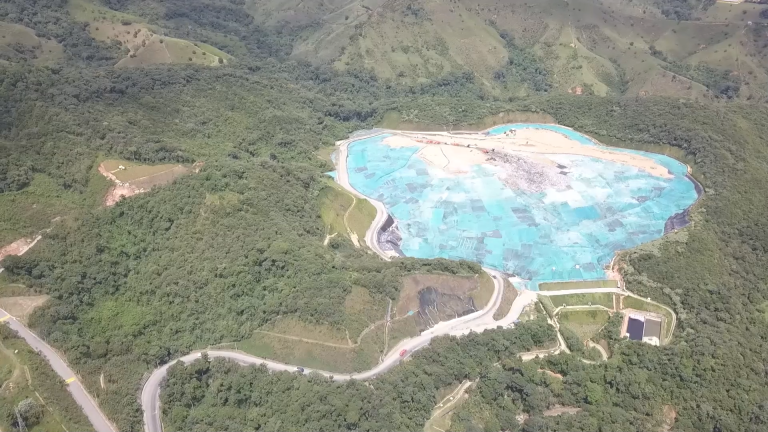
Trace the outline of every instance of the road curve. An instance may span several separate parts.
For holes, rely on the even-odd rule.
[[[34,333],[5,311],[0,308],[0,322],[4,323],[14,330],[36,351],[48,361],[54,371],[65,381],[67,389],[71,393],[73,398],[82,409],[96,431],[97,432],[115,432],[116,428],[111,423],[100,409],[95,401],[88,393],[80,382],[75,373],[57,353],[46,343]]]
[[[463,335],[473,331],[482,331],[500,326],[509,326],[515,322],[525,307],[536,300],[536,294],[528,291],[517,296],[508,314],[498,322],[493,319],[493,315],[500,305],[504,287],[502,274],[495,270],[483,268],[492,277],[494,284],[494,292],[489,302],[480,310],[453,320],[441,322],[417,336],[402,341],[392,348],[379,364],[367,371],[349,374],[304,368],[304,373],[316,372],[335,381],[372,379],[400,363],[404,359],[400,355],[401,350],[406,350],[406,357],[429,344],[432,338],[445,335]],[[201,356],[201,352],[195,352],[180,358],[155,370],[144,385],[141,396],[141,402],[144,412],[145,432],[162,432],[160,397],[161,386],[171,364],[179,361],[190,363]],[[388,214],[383,204],[359,193],[349,184],[346,165],[347,157],[347,146],[352,140],[339,141],[337,182],[357,197],[368,200],[377,209],[377,215],[366,233],[366,245],[385,260],[389,261],[392,257],[378,246],[377,237],[378,230],[387,218]],[[270,371],[296,371],[298,366],[286,364],[245,354],[240,352],[224,350],[207,351],[209,358],[227,358],[244,365],[264,364]],[[383,132],[376,132],[365,137],[375,136]],[[360,136],[354,140],[366,138]]]
[[[400,363],[404,358],[399,356],[402,349],[407,350],[406,357],[429,344],[434,337],[445,335],[462,335],[476,330],[481,331],[508,323],[512,323],[517,320],[524,307],[536,299],[535,292],[528,296],[524,293],[516,298],[507,316],[493,325],[493,314],[499,306],[503,291],[503,282],[500,273],[489,269],[484,269],[494,277],[494,291],[492,299],[483,309],[451,321],[441,322],[417,336],[402,341],[392,348],[379,364],[369,370],[356,373],[338,373],[304,367],[304,373],[316,372],[335,381],[358,380],[368,380],[376,377]],[[160,393],[162,384],[170,365],[178,361],[189,363],[199,358],[202,352],[194,352],[173,361],[155,370],[144,385],[141,396],[141,402],[144,412],[145,432],[162,432],[160,404]],[[244,365],[263,365],[272,371],[285,371],[292,372],[297,370],[298,365],[291,365],[262,358],[235,351],[225,350],[211,350],[205,351],[210,358],[227,358]]]
[[[357,191],[349,182],[347,166],[348,151],[348,146],[351,142],[376,136],[386,132],[377,132],[352,139],[344,140],[337,143],[339,149],[339,153],[337,157],[336,181],[349,192],[358,198],[367,200],[374,206],[377,212],[374,220],[366,231],[365,240],[366,244],[377,254],[385,260],[389,261],[392,257],[378,246],[378,231],[389,215],[385,207],[381,202],[370,198]]]

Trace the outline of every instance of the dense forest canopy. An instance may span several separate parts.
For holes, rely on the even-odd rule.
[[[93,40],[83,25],[72,20],[65,1],[18,1],[0,3],[0,19],[26,26],[63,44],[67,58],[55,66],[40,67],[24,62],[0,66],[0,199],[22,197],[36,180],[49,179],[52,196],[69,197],[92,193],[96,164],[106,156],[144,162],[206,162],[201,171],[107,209],[91,204],[57,225],[29,254],[3,260],[7,276],[53,298],[30,318],[33,328],[67,357],[120,430],[142,430],[142,417],[136,398],[145,372],[187,351],[248,337],[254,329],[282,315],[295,315],[308,322],[334,325],[342,319],[340,304],[354,286],[363,286],[378,298],[396,298],[402,275],[416,272],[477,273],[476,263],[404,259],[386,264],[342,239],[324,248],[318,198],[324,173],[333,167],[315,153],[354,130],[371,127],[391,110],[407,113],[412,120],[449,125],[467,123],[506,111],[540,112],[582,132],[625,145],[667,145],[680,148],[695,160],[694,172],[707,191],[693,212],[693,224],[675,241],[664,241],[652,252],[627,252],[623,270],[628,289],[673,306],[680,320],[671,345],[659,348],[611,339],[612,360],[592,366],[565,355],[522,365],[515,355],[552,340],[551,327],[538,320],[513,330],[438,341],[405,365],[371,384],[332,384],[316,377],[272,374],[219,361],[174,367],[163,395],[167,426],[177,430],[227,429],[420,430],[434,405],[438,389],[479,378],[468,405],[456,413],[454,430],[646,430],[659,426],[659,414],[666,404],[676,409],[675,431],[761,431],[768,427],[767,315],[768,204],[759,187],[768,175],[764,137],[768,135],[768,109],[759,104],[701,102],[661,97],[637,98],[562,95],[548,87],[553,76],[538,68],[535,53],[507,38],[510,60],[497,79],[526,81],[542,91],[533,98],[493,92],[472,71],[454,72],[424,83],[398,84],[354,67],[344,72],[291,59],[287,48],[298,35],[267,28],[243,15],[243,2],[207,1],[147,10],[169,26],[174,35],[204,42],[223,32],[244,41],[249,53],[225,66],[161,65],[129,69],[114,69],[121,48]],[[583,408],[577,415],[547,417],[541,412],[558,404]],[[131,12],[145,2],[109,1],[106,6]],[[559,383],[536,370],[542,367],[564,375]],[[284,388],[271,403],[264,399],[264,389]],[[281,410],[299,399],[307,411]],[[17,207],[3,205],[2,216],[16,216]],[[111,384],[104,390],[98,383],[102,372]],[[520,412],[530,416],[521,426],[514,417]],[[708,79],[710,70],[687,70]]]

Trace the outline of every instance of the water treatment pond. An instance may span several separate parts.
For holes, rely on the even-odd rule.
[[[408,257],[466,259],[515,275],[525,280],[528,288],[535,289],[540,282],[605,278],[605,268],[616,252],[653,240],[687,223],[687,210],[698,198],[698,186],[688,175],[687,166],[665,155],[602,146],[584,135],[560,126],[532,124],[515,124],[495,127],[484,132],[460,134],[406,132],[390,132],[349,143],[347,166],[350,184],[359,192],[383,203],[396,222],[396,250]]]

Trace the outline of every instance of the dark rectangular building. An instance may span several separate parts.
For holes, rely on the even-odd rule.
[[[643,337],[645,323],[644,320],[637,318],[631,315],[628,320],[627,329],[627,334],[630,340],[642,341]]]

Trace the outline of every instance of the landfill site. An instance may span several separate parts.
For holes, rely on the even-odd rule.
[[[390,216],[378,234],[379,246],[398,255],[426,258],[466,259],[517,276],[525,281],[525,288],[536,289],[539,282],[597,279],[605,278],[605,268],[616,252],[653,240],[688,223],[687,210],[698,198],[700,187],[690,178],[687,166],[667,156],[631,150],[607,147],[584,135],[563,127],[552,125],[515,124],[501,126],[482,132],[429,133],[390,131],[365,136],[349,143],[347,165],[350,184],[360,193],[384,204]]]

